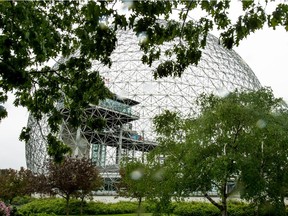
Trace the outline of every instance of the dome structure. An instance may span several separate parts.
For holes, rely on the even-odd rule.
[[[185,71],[181,77],[168,77],[155,80],[152,71],[162,61],[154,62],[151,67],[142,63],[141,58],[143,54],[139,49],[138,42],[144,38],[138,38],[131,32],[122,31],[118,40],[118,45],[111,57],[113,63],[111,68],[100,66],[94,63],[94,69],[99,70],[106,82],[107,87],[113,92],[125,97],[138,101],[139,105],[135,106],[134,110],[140,113],[140,119],[132,123],[138,130],[142,132],[147,139],[154,139],[153,127],[151,119],[157,114],[159,114],[166,109],[177,111],[183,115],[192,114],[195,110],[195,100],[201,93],[212,93],[224,96],[227,93],[236,89],[257,89],[262,86],[251,69],[235,51],[224,48],[216,37],[210,34],[208,35],[206,48],[202,52],[202,56],[198,66],[191,65]],[[165,51],[165,46],[170,47],[171,43],[162,47]]]
[[[121,157],[141,157],[156,146],[152,122],[153,117],[166,109],[176,111],[186,116],[197,111],[195,105],[195,100],[201,93],[212,93],[222,95],[236,89],[248,89],[252,90],[260,88],[261,84],[251,69],[235,51],[226,49],[218,43],[218,39],[212,35],[208,35],[206,48],[202,52],[202,57],[197,66],[189,66],[179,78],[168,77],[155,80],[152,71],[164,59],[154,62],[151,68],[141,62],[142,53],[139,48],[139,38],[131,31],[122,31],[118,33],[118,43],[116,49],[112,54],[112,66],[109,68],[94,61],[93,69],[98,70],[105,81],[106,85],[112,92],[117,94],[116,99],[103,101],[97,106],[91,106],[87,111],[87,116],[100,116],[107,119],[108,125],[100,134],[83,125],[76,129],[71,128],[67,123],[63,122],[59,136],[62,140],[72,148],[74,155],[90,157],[101,170],[106,181],[113,181],[117,176],[117,171]],[[37,172],[47,157],[46,144],[41,135],[49,132],[45,121],[37,124],[31,116],[28,121],[28,127],[32,128],[30,141],[26,146],[26,159],[28,168]],[[161,48],[168,48],[173,45],[168,43]]]

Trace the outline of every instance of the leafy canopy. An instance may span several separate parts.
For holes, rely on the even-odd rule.
[[[59,125],[65,118],[58,105],[60,100],[63,108],[70,110],[68,120],[75,128],[84,121],[85,108],[91,104],[97,104],[99,100],[112,96],[105,86],[102,78],[96,70],[92,69],[92,61],[96,60],[109,67],[112,63],[110,57],[117,43],[117,37],[116,33],[118,29],[131,29],[137,35],[145,35],[145,40],[139,43],[140,49],[145,52],[142,57],[143,63],[150,65],[162,55],[166,55],[167,60],[160,63],[154,71],[154,77],[159,78],[169,76],[180,76],[190,64],[197,64],[201,56],[201,49],[205,47],[208,32],[216,27],[221,33],[220,42],[228,48],[232,48],[251,33],[262,28],[265,23],[270,27],[284,26],[288,30],[288,5],[280,3],[270,15],[265,12],[267,1],[263,5],[254,1],[242,1],[238,20],[233,24],[229,15],[230,1],[125,1],[118,3],[128,10],[125,15],[118,4],[112,1],[4,1],[0,5],[0,103],[7,101],[9,91],[13,92],[16,98],[13,104],[26,107],[36,120],[40,120],[43,116],[47,116],[51,132],[48,136],[49,154],[59,160],[64,159],[60,156],[69,152],[60,142],[50,137],[59,131]],[[190,19],[189,15],[194,13],[196,9],[200,9],[205,14],[197,20]],[[163,52],[161,45],[172,40],[175,41],[174,46]],[[5,108],[0,105],[0,120],[8,115]],[[21,139],[27,140],[29,136],[29,128],[24,128]],[[59,61],[60,57],[64,57],[65,61]],[[52,62],[56,62],[56,66],[51,66]]]
[[[29,170],[25,169],[22,166],[19,171],[12,169],[4,169],[0,170],[0,192],[1,190],[0,196],[1,200],[2,200],[10,204],[11,204],[14,198],[18,196],[21,196],[30,195],[35,192],[34,184],[36,183],[35,180],[33,173]]]
[[[227,198],[238,189],[242,197],[259,203],[268,201],[276,205],[280,216],[284,210],[284,197],[287,192],[287,171],[288,153],[287,149],[288,137],[288,126],[287,122],[288,110],[282,99],[274,98],[271,90],[266,88],[255,91],[232,92],[227,97],[221,98],[214,95],[203,95],[199,97],[198,104],[200,108],[200,112],[197,116],[184,119],[177,114],[167,111],[156,117],[154,121],[158,135],[159,146],[153,152],[154,157],[161,154],[165,159],[163,166],[177,177],[179,194],[188,196],[193,192],[200,192],[225,215],[227,214]],[[209,194],[213,190],[217,192],[221,199],[221,203],[217,203]],[[169,181],[176,181],[172,177]]]
[[[99,170],[93,165],[89,159],[85,158],[81,158],[81,159],[69,157],[65,157],[65,159],[60,163],[55,163],[54,161],[50,161],[47,166],[47,174],[46,178],[47,180],[44,185],[48,184],[52,192],[56,193],[62,197],[66,200],[66,210],[67,216],[69,213],[69,204],[71,196],[80,197],[83,203],[84,198],[89,195],[93,191],[99,189],[102,185],[102,179],[100,175]],[[82,212],[82,205],[81,210]]]
[[[166,180],[176,177],[171,173],[165,171],[161,165],[159,157],[156,163],[152,160],[153,162],[146,161],[144,164],[143,161],[136,160],[124,160],[121,165],[120,172],[121,177],[117,185],[117,191],[120,196],[124,197],[128,197],[137,199],[138,203],[138,213],[142,212],[141,211],[141,204],[143,200],[149,201],[154,204],[156,208],[154,209],[155,213],[172,213],[172,201],[171,196],[175,193],[171,191],[172,186],[176,190],[177,186]]]

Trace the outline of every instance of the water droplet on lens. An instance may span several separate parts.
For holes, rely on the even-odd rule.
[[[262,119],[259,119],[256,124],[257,127],[262,128],[266,127],[267,123]]]
[[[144,173],[139,170],[136,170],[132,172],[130,176],[132,178],[130,179],[137,180],[138,180],[142,178],[143,174]]]

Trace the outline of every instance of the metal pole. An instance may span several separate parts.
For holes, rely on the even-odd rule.
[[[120,164],[122,157],[122,141],[123,129],[123,125],[120,126],[119,142],[118,145],[119,143],[118,149],[118,153],[117,151],[118,157],[117,155],[118,160],[116,160],[116,164],[120,165]]]

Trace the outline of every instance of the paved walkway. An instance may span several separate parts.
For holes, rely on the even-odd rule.
[[[126,198],[122,197],[118,197],[111,195],[112,196],[98,195],[100,196],[95,196],[93,197],[93,201],[97,201],[107,203],[115,203],[121,201],[136,201],[136,199]],[[189,201],[206,202],[210,202],[204,197],[188,197],[190,198],[185,198],[185,201]],[[216,201],[219,201],[219,197],[214,197],[212,198]],[[234,198],[229,198],[235,200],[241,200],[237,197],[232,197]]]

